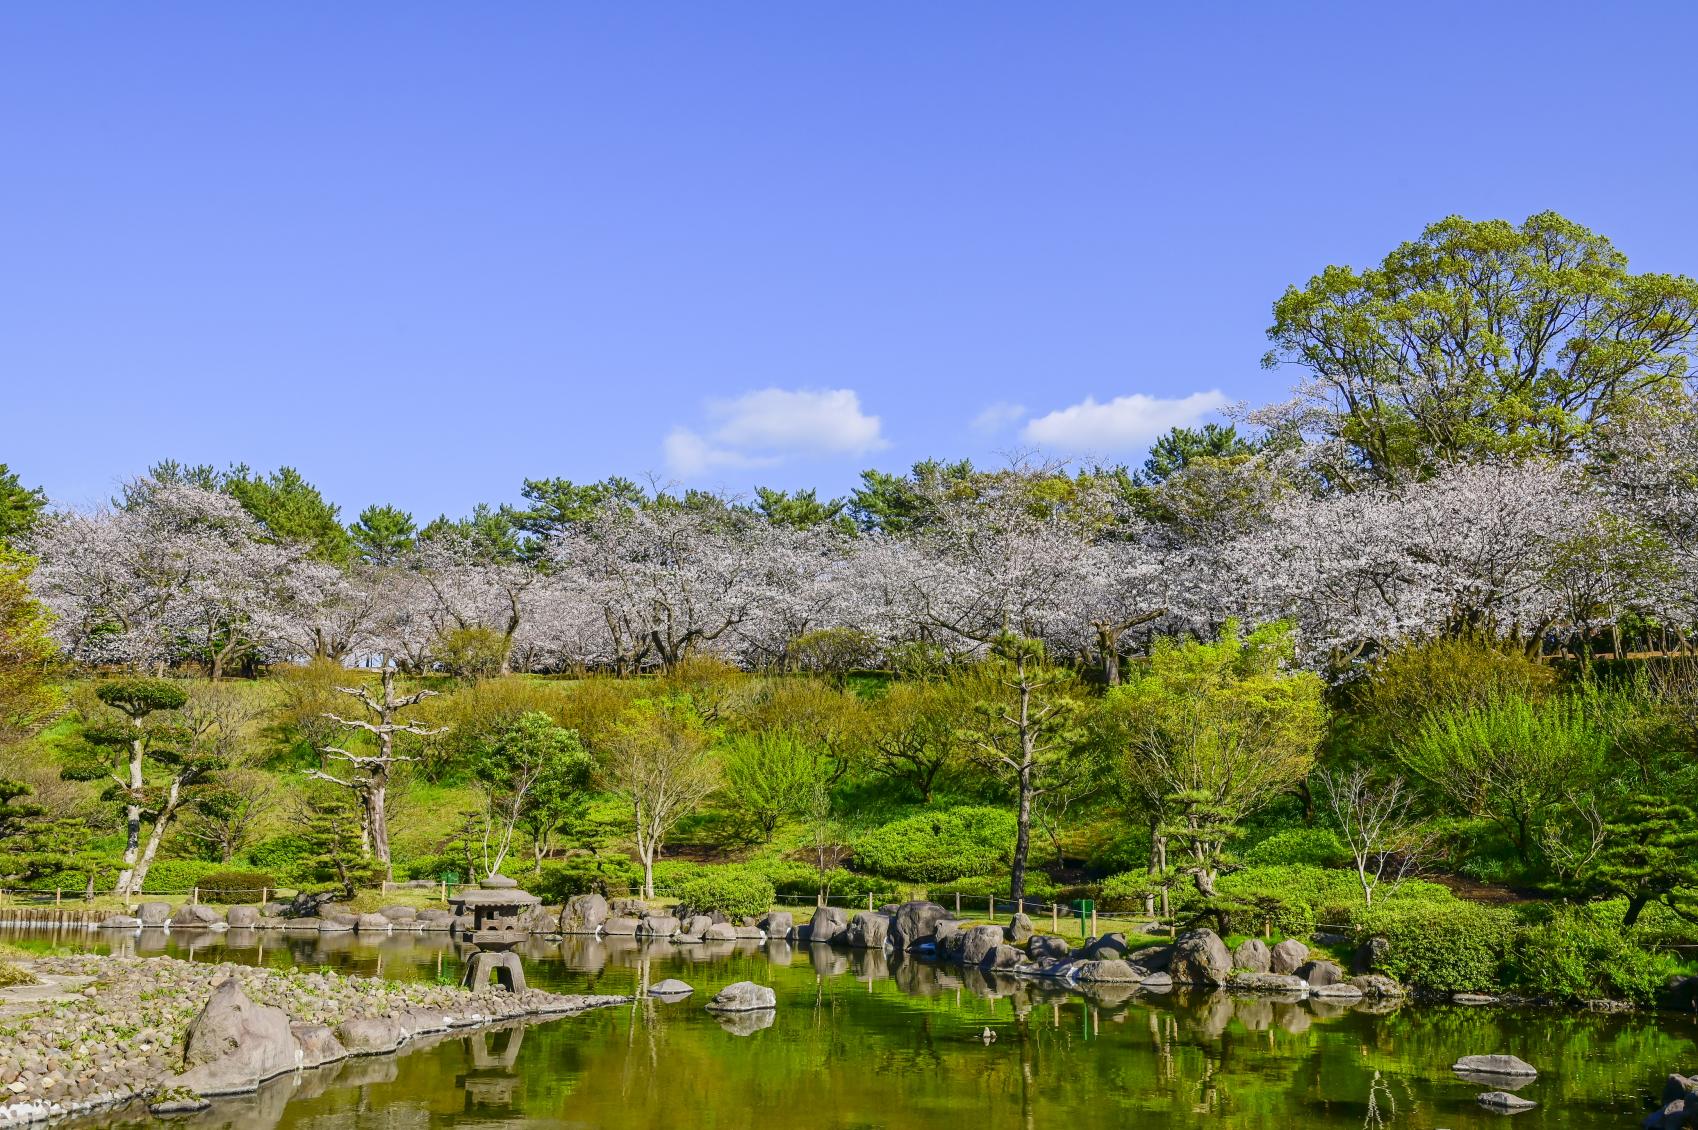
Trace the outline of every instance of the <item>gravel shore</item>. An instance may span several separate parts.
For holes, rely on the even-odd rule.
[[[40,959],[27,964],[40,977],[64,984],[69,995],[44,1004],[40,1011],[0,1020],[0,1126],[16,1125],[141,1099],[157,1104],[193,1105],[200,1101],[196,1088],[178,1082],[185,1069],[186,1035],[219,984],[233,977],[253,1004],[280,1008],[295,1026],[322,1025],[341,1039],[319,1040],[297,1063],[309,1067],[351,1056],[393,1052],[414,1036],[529,1017],[573,1013],[626,1001],[625,997],[561,995],[533,989],[516,995],[495,989],[474,992],[443,985],[340,975],[332,971],[311,972],[192,962],[166,957],[146,958],[78,955]],[[254,1087],[226,1087],[206,1093],[233,1093]]]

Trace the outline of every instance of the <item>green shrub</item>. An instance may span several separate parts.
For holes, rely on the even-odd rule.
[[[607,896],[625,896],[641,885],[642,872],[639,866],[623,855],[583,853],[543,864],[541,874],[528,888],[548,903],[563,903],[569,898],[586,893],[597,893]]]
[[[997,876],[980,876],[958,879],[948,883],[927,885],[928,897],[934,901],[942,902],[946,897],[951,898],[958,892],[965,899],[983,900],[993,896],[1005,901],[1011,897],[1011,875],[1004,874]],[[1029,899],[1044,902],[1050,901],[1059,889],[1058,884],[1043,872],[1027,872],[1024,895]]]
[[[828,872],[830,902],[839,905],[864,906],[870,897],[877,906],[884,903],[906,901],[913,892],[902,884],[892,880],[857,873],[838,868]],[[808,891],[795,893],[818,893],[816,885]]]
[[[272,873],[290,883],[296,882],[298,870],[316,855],[314,845],[308,837],[297,834],[285,834],[268,838],[250,847],[245,854],[247,863],[255,869]]]
[[[1298,827],[1277,832],[1244,850],[1239,858],[1246,867],[1300,865],[1323,868],[1343,868],[1352,865],[1352,855],[1331,829]]]
[[[704,866],[694,875],[669,886],[669,892],[681,904],[698,913],[717,911],[732,919],[764,914],[774,905],[775,893],[772,883],[763,875],[746,866]]]
[[[1515,921],[1512,912],[1453,899],[1449,903],[1435,899],[1423,901],[1392,901],[1357,916],[1357,938],[1384,937],[1388,947],[1378,968],[1403,983],[1438,992],[1495,990],[1501,983],[1515,932]]]
[[[278,886],[277,880],[271,873],[263,871],[229,869],[209,872],[199,879],[197,884],[200,901],[218,903],[258,903],[266,891],[275,892]]]
[[[185,894],[198,885],[202,877],[224,869],[225,865],[199,860],[168,859],[153,861],[145,878],[145,888],[148,893],[158,893]]]
[[[919,813],[872,830],[859,838],[854,845],[854,859],[858,869],[887,878],[923,882],[945,882],[963,877],[991,874],[1009,869],[1017,825],[1013,814],[998,808],[960,807]]]
[[[1137,871],[1147,866],[1151,850],[1151,836],[1147,828],[1136,828],[1121,835],[1091,855],[1086,864],[1087,871],[1094,876],[1108,876]]]
[[[1636,938],[1623,932],[1618,921],[1612,924],[1587,908],[1564,908],[1543,921],[1528,926],[1519,933],[1513,946],[1510,974],[1517,985],[1536,993],[1571,1001],[1602,998],[1623,999],[1642,1005],[1651,1005],[1667,979],[1679,969],[1675,958],[1646,949]]]

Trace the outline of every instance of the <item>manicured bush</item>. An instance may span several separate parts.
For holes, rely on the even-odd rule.
[[[145,890],[149,893],[188,894],[204,876],[226,869],[225,865],[199,860],[166,859],[153,861],[145,878]]]
[[[1388,945],[1379,969],[1403,983],[1438,992],[1493,990],[1501,986],[1516,926],[1512,912],[1457,900],[1392,902],[1357,916],[1357,938],[1383,937]]]
[[[1334,832],[1325,828],[1296,827],[1277,832],[1244,850],[1239,858],[1246,867],[1300,865],[1323,868],[1341,868],[1349,866],[1353,860],[1350,853]]]
[[[853,872],[840,868],[829,871],[826,877],[829,881],[829,899],[833,905],[864,906],[870,897],[877,906],[884,903],[906,901],[913,892],[910,887],[897,881]],[[798,893],[818,893],[816,886],[807,891]]]
[[[1608,922],[1589,908],[1564,908],[1520,931],[1513,945],[1510,974],[1517,985],[1535,993],[1566,1000],[1621,999],[1642,1005],[1651,1005],[1667,979],[1679,969],[1674,957],[1645,948],[1635,936],[1623,932],[1618,922]]]
[[[276,876],[264,871],[226,869],[210,872],[202,876],[197,883],[200,901],[218,903],[258,903],[266,891],[275,892],[278,886]]]
[[[993,896],[1005,901],[1011,897],[1011,875],[969,877],[942,884],[928,884],[928,898],[941,902],[959,893],[963,898],[978,901]],[[1027,872],[1024,897],[1048,903],[1060,888],[1047,874],[1040,872]]]
[[[598,893],[607,896],[623,896],[642,885],[642,868],[623,855],[584,853],[567,857],[563,860],[544,862],[540,875],[528,885],[528,889],[543,899],[545,903],[562,903],[567,899],[581,894]]]
[[[669,893],[681,904],[696,912],[718,911],[732,919],[762,915],[774,905],[775,893],[772,883],[763,875],[747,867],[729,865],[725,866],[703,866],[695,875],[670,886]]]
[[[245,854],[247,863],[255,869],[272,873],[291,885],[297,880],[299,869],[310,861],[316,853],[313,843],[308,837],[297,834],[285,834],[268,838],[252,846]]]
[[[960,807],[916,814],[865,833],[854,843],[854,859],[857,869],[887,878],[923,882],[945,882],[968,876],[989,875],[1009,869],[1017,825],[1013,814],[1001,809],[981,807]]]

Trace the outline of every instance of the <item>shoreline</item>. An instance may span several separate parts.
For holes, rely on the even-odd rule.
[[[253,1094],[266,1082],[360,1059],[392,1056],[420,1045],[421,1038],[559,1018],[631,1001],[629,996],[563,995],[531,989],[519,995],[488,988],[475,992],[441,985],[156,957],[141,958],[83,954],[30,961],[29,971],[70,992],[43,998],[28,985],[0,998],[27,1002],[35,995],[41,1006],[5,1017],[0,1033],[0,1127],[25,1125],[145,1103],[154,1115],[206,1109],[214,1099]],[[219,1058],[185,1062],[185,1052],[196,1046],[195,1027],[203,1022],[262,1043],[261,1032],[270,1023],[271,1048],[239,1047]]]

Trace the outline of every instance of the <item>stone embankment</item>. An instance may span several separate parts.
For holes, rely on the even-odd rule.
[[[532,1017],[563,1015],[624,1002],[624,997],[559,995],[533,990],[518,994],[338,975],[334,972],[283,971],[228,964],[197,963],[172,959],[82,955],[38,959],[30,969],[68,990],[33,1016],[10,1017],[0,1032],[0,1126],[16,1125],[143,1100],[157,1113],[199,1109],[209,1097],[252,1092],[267,1079],[360,1056],[392,1053],[417,1036]]]

